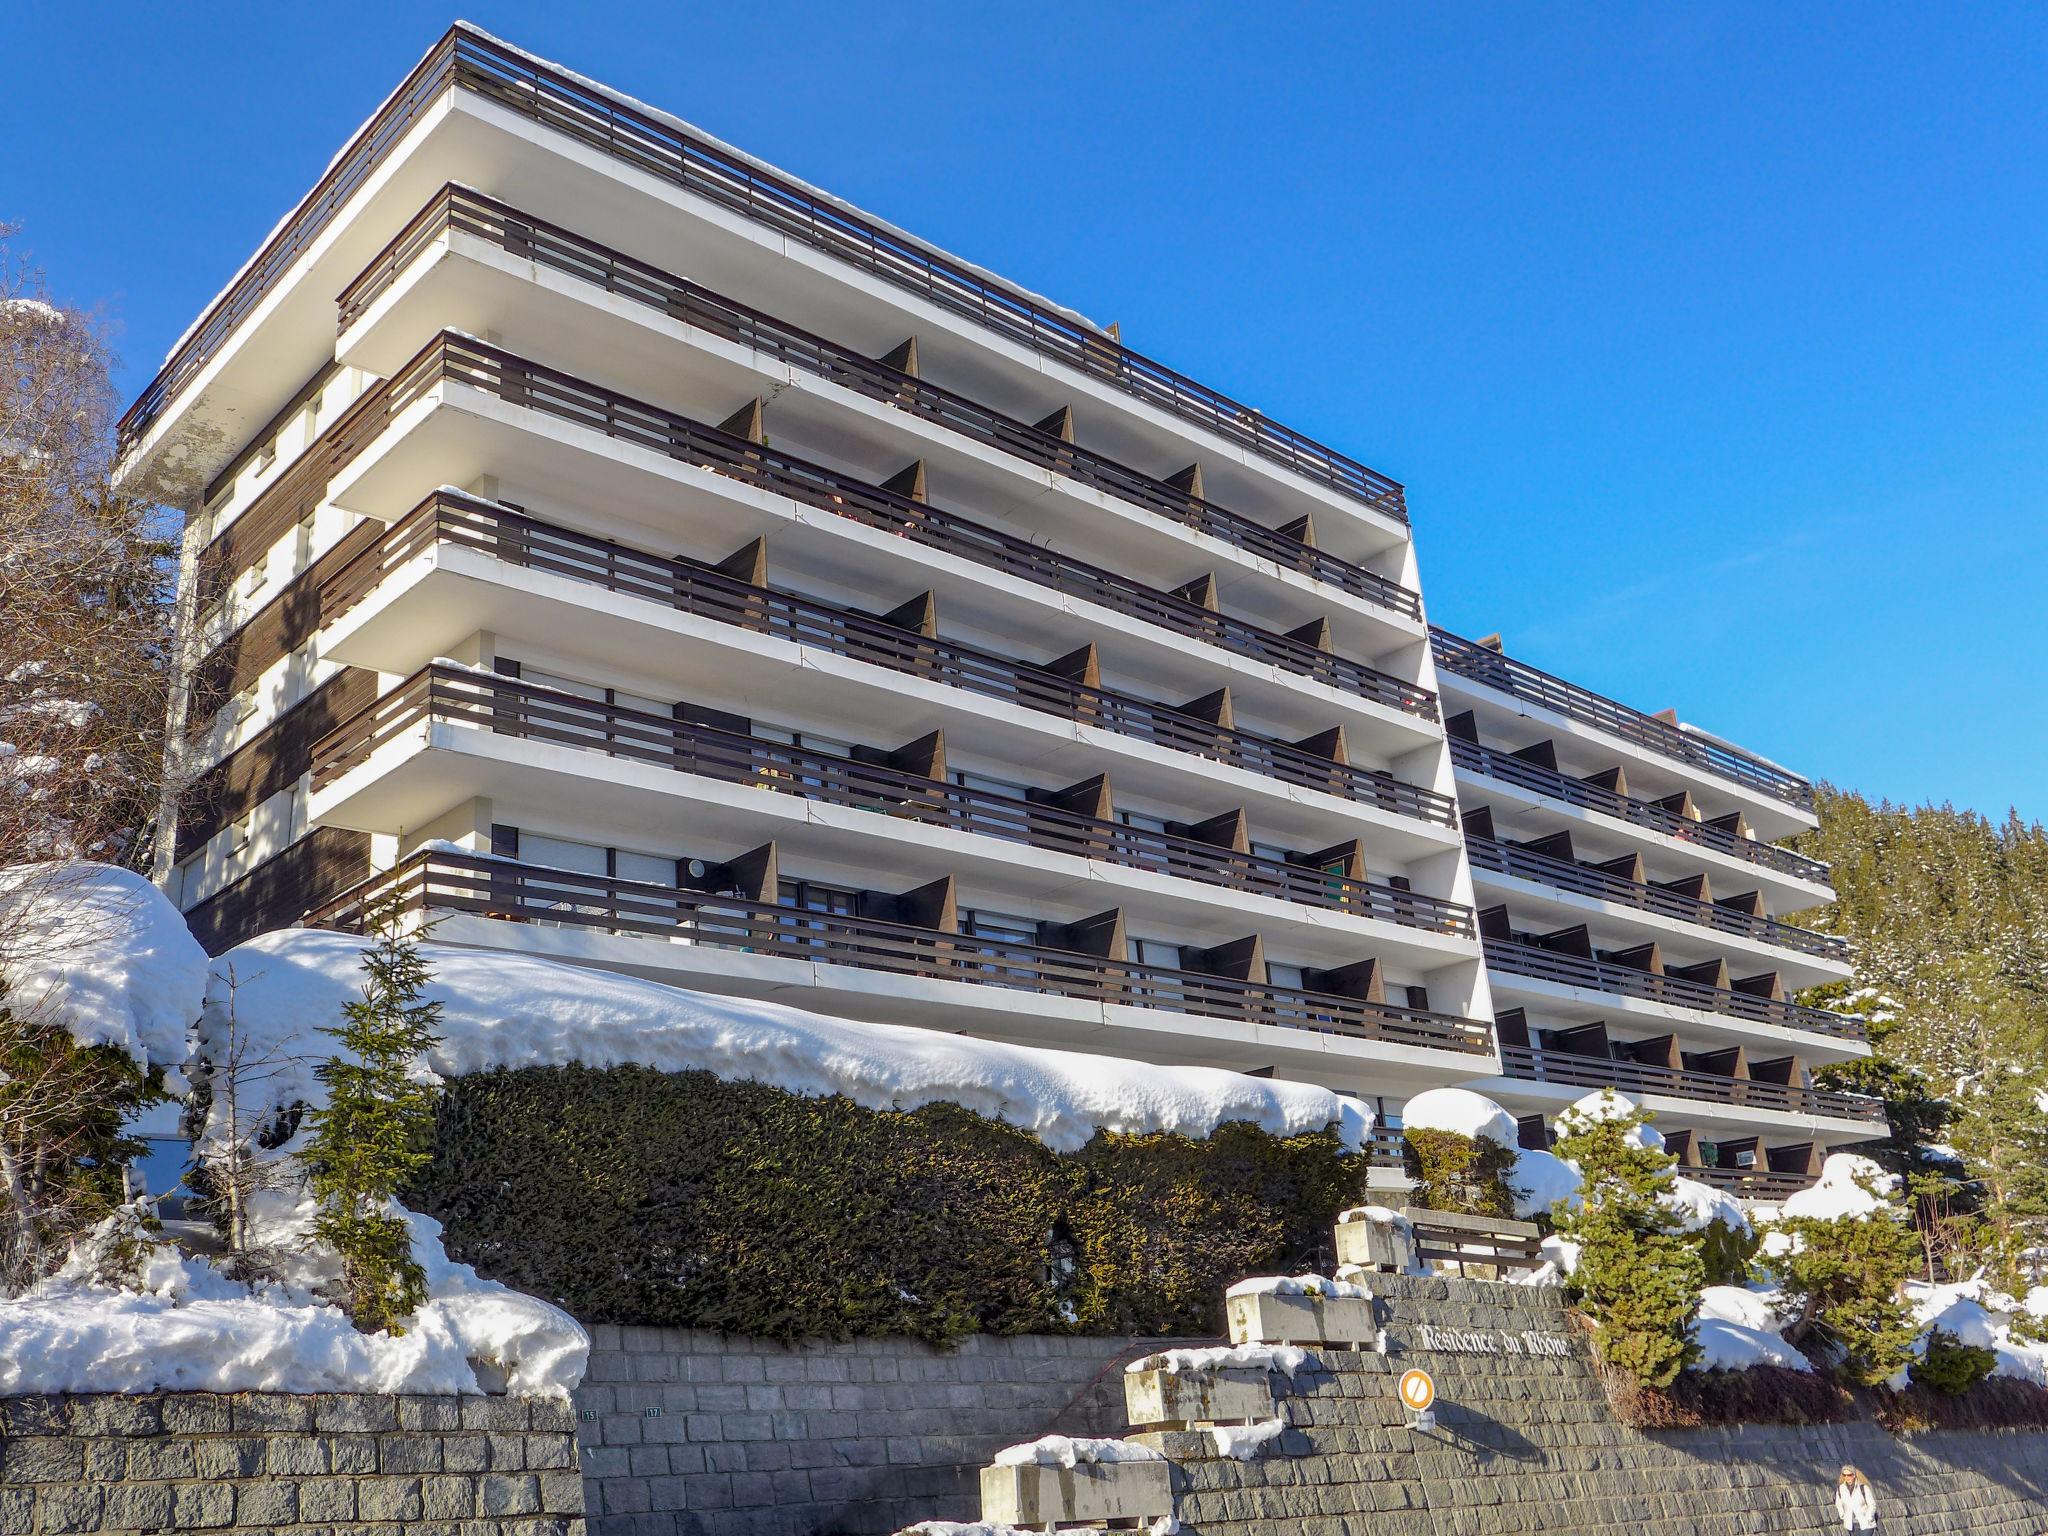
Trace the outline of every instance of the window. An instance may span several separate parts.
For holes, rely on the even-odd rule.
[[[1034,947],[1037,943],[1038,923],[1032,919],[978,909],[961,909],[958,918],[959,930],[963,935]]]
[[[1132,963],[1175,969],[1180,969],[1180,945],[1164,940],[1130,936],[1127,940],[1127,957]]]
[[[253,464],[253,472],[258,475],[265,473],[275,464],[277,457],[277,442],[274,435],[259,449]]]
[[[974,792],[1021,800],[1029,798],[1027,787],[984,774],[966,770],[953,770],[952,779],[956,785]]]
[[[1120,808],[1115,815],[1122,824],[1139,830],[1163,834],[1167,831],[1165,818]]]
[[[1305,980],[1302,966],[1269,962],[1266,969],[1268,982],[1271,986],[1301,990],[1305,988]]]
[[[1423,1011],[1429,1011],[1430,1003],[1428,990],[1425,986],[1411,985],[1404,988],[1408,1007]]]
[[[804,880],[784,879],[779,882],[778,899],[780,905],[801,910],[829,914],[850,916],[856,913],[857,895],[854,891]]]

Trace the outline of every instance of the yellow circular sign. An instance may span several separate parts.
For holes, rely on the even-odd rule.
[[[1398,1382],[1399,1395],[1407,1407],[1418,1412],[1427,1410],[1433,1404],[1435,1393],[1433,1379],[1425,1370],[1411,1369],[1403,1373]]]

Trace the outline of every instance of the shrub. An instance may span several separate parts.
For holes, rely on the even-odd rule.
[[[1677,1160],[1644,1140],[1639,1132],[1650,1116],[1626,1099],[1603,1094],[1598,1112],[1582,1113],[1577,1106],[1558,1117],[1557,1155],[1576,1164],[1582,1172],[1581,1205],[1556,1209],[1557,1232],[1580,1245],[1579,1263],[1569,1282],[1571,1294],[1595,1324],[1594,1346],[1605,1364],[1626,1372],[1646,1387],[1668,1388],[1699,1353],[1691,1331],[1705,1277],[1698,1241],[1680,1228],[1676,1214],[1659,1200]]]
[[[1928,1335],[1922,1355],[1909,1368],[1911,1383],[1953,1397],[1965,1393],[1989,1377],[1998,1360],[1994,1350],[1965,1343],[1955,1333],[1936,1327]]]
[[[1738,1370],[1686,1371],[1665,1389],[1647,1387],[1626,1372],[1602,1371],[1616,1419],[1640,1429],[1672,1429],[1745,1424],[1811,1425],[1844,1422],[1857,1416],[1854,1397],[1825,1375],[1765,1364]]]
[[[1220,1333],[1223,1289],[1247,1272],[1276,1272],[1321,1258],[1337,1211],[1355,1200],[1364,1169],[1328,1132],[1276,1138],[1247,1125],[1225,1126],[1208,1139],[1100,1134],[1078,1152],[1057,1155],[1029,1133],[942,1103],[896,1113],[693,1073],[576,1066],[495,1071],[450,1080],[439,1100],[431,1162],[412,1178],[407,1202],[443,1220],[450,1254],[515,1287],[551,1297],[584,1321],[696,1327],[782,1339],[906,1335],[943,1343],[974,1332]]]
[[[1489,1137],[1468,1137],[1448,1130],[1409,1127],[1404,1130],[1406,1172],[1413,1181],[1412,1204],[1433,1210],[1513,1218],[1515,1200],[1506,1178],[1516,1165],[1517,1149],[1499,1145]]]

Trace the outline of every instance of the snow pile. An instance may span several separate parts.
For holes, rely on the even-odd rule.
[[[1850,1153],[1834,1153],[1825,1158],[1818,1182],[1789,1196],[1781,1203],[1781,1215],[1788,1219],[1865,1219],[1880,1212],[1896,1217],[1900,1214],[1891,1199],[1897,1194],[1900,1180],[1869,1158]]]
[[[1609,1089],[1601,1089],[1580,1098],[1558,1115],[1554,1123],[1558,1133],[1566,1135],[1604,1121],[1625,1119],[1639,1108],[1634,1101]],[[1662,1150],[1665,1144],[1663,1136],[1650,1125],[1633,1127],[1626,1137],[1627,1143],[1640,1149]]]
[[[1076,1438],[1058,1435],[1049,1435],[1032,1442],[1007,1447],[996,1453],[992,1464],[999,1466],[1035,1465],[1071,1468],[1084,1463],[1105,1463],[1161,1461],[1165,1459],[1161,1453],[1148,1447],[1119,1439],[1097,1438]]]
[[[162,1245],[150,1247],[136,1287],[115,1286],[97,1278],[89,1242],[60,1274],[30,1297],[0,1302],[0,1395],[90,1392],[206,1391],[476,1393],[483,1390],[476,1363],[498,1367],[510,1392],[565,1397],[583,1376],[589,1342],[579,1324],[555,1307],[478,1277],[472,1268],[447,1261],[437,1222],[410,1214],[415,1256],[426,1270],[431,1295],[401,1336],[359,1333],[344,1313],[314,1296],[303,1275],[256,1287],[229,1279],[208,1262]],[[310,1207],[289,1213],[301,1226],[310,1222]],[[118,1217],[102,1227],[101,1238],[111,1237]]]
[[[1345,1146],[1356,1151],[1371,1130],[1372,1114],[1361,1101],[1307,1084],[1253,1078],[1219,1069],[1161,1066],[1116,1058],[999,1043],[919,1028],[852,1021],[767,1002],[709,995],[523,955],[427,944],[421,948],[434,979],[425,995],[442,1004],[442,1043],[425,1064],[444,1078],[501,1067],[636,1064],[664,1071],[706,1070],[726,1080],[759,1082],[809,1096],[841,1095],[870,1108],[902,1111],[941,1101],[1026,1129],[1057,1151],[1078,1150],[1100,1129],[1132,1133],[1166,1131],[1201,1139],[1226,1122],[1249,1121],[1278,1136],[1337,1126]],[[220,956],[201,1031],[208,1042],[220,1035],[231,999],[238,1028],[253,1042],[281,1053],[316,1050],[318,1034],[360,990],[363,938],[305,929],[263,935]],[[310,1060],[280,1069],[261,1086],[277,1108],[325,1102]]]
[[[1724,1190],[1681,1176],[1674,1176],[1658,1201],[1677,1217],[1682,1231],[1700,1232],[1716,1220],[1737,1232],[1750,1233],[1751,1224],[1738,1199]]]
[[[6,974],[13,1011],[65,1029],[82,1045],[109,1045],[123,1050],[142,1067],[162,1066],[173,1089],[181,1089],[190,1029],[206,992],[208,959],[177,910],[141,876],[103,864],[42,863],[0,869],[0,967]]]
[[[1218,1455],[1239,1460],[1248,1461],[1275,1448],[1287,1428],[1286,1420],[1276,1417],[1245,1426],[1212,1426],[1205,1431],[1212,1439]]]
[[[1261,1294],[1310,1297],[1320,1299],[1370,1299],[1372,1293],[1366,1286],[1312,1274],[1290,1277],[1253,1277],[1237,1282],[1226,1291],[1227,1298]]]
[[[1811,1363],[1781,1336],[1776,1291],[1769,1289],[1720,1285],[1703,1288],[1695,1335],[1702,1351],[1700,1369],[1743,1369],[1755,1365],[1773,1365],[1801,1372],[1812,1371]]]
[[[2011,1327],[2020,1314],[2031,1312],[2034,1299],[2045,1288],[2035,1288],[2024,1303],[1996,1290],[1980,1274],[1968,1280],[1947,1285],[1908,1280],[1904,1290],[1916,1324],[1927,1333],[1939,1328],[1964,1344],[1993,1351],[1997,1358],[1992,1372],[2048,1387],[2048,1344],[2014,1335]],[[1915,1344],[1915,1355],[1924,1353],[1925,1336]],[[1903,1375],[1892,1384],[1904,1385]]]
[[[1370,1204],[1346,1209],[1339,1213],[1337,1224],[1341,1225],[1355,1221],[1362,1221],[1399,1230],[1412,1230],[1412,1221],[1406,1214],[1384,1205]]]
[[[1522,1149],[1508,1181],[1516,1193],[1514,1215],[1525,1220],[1549,1213],[1554,1205],[1562,1202],[1574,1207],[1580,1204],[1581,1173],[1577,1166],[1543,1149]]]
[[[1516,1148],[1519,1139],[1516,1121],[1501,1105],[1483,1095],[1461,1088],[1436,1088],[1420,1093],[1405,1101],[1401,1117],[1404,1130],[1433,1130],[1453,1133],[1473,1139],[1486,1138],[1505,1148]]]
[[[1184,1372],[1233,1369],[1276,1371],[1291,1378],[1309,1363],[1307,1350],[1294,1346],[1247,1345],[1176,1349],[1149,1355],[1126,1366],[1127,1375],[1153,1371]]]

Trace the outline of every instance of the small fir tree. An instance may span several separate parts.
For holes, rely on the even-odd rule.
[[[363,953],[363,998],[345,1005],[345,1026],[324,1031],[339,1040],[344,1050],[316,1070],[327,1090],[327,1106],[310,1114],[313,1132],[306,1156],[312,1189],[320,1207],[314,1235],[340,1255],[343,1302],[359,1330],[395,1332],[427,1296],[424,1274],[412,1255],[408,1225],[392,1208],[397,1190],[429,1160],[426,1144],[435,1104],[435,1089],[418,1075],[418,1060],[436,1045],[440,1004],[420,1001],[431,976],[416,938],[405,930],[395,901],[374,908],[367,917],[375,939]]]
[[[1849,1385],[1872,1386],[1887,1380],[1909,1364],[1918,1331],[1900,1290],[1920,1255],[1920,1243],[1905,1211],[1890,1198],[1886,1174],[1857,1171],[1853,1177],[1876,1204],[1869,1211],[1828,1216],[1782,1215],[1770,1223],[1761,1263],[1795,1310],[1783,1337],[1810,1355],[1830,1361],[1837,1376]]]
[[[1579,1246],[1579,1259],[1570,1283],[1576,1302],[1595,1323],[1594,1344],[1604,1362],[1652,1388],[1666,1388],[1700,1355],[1692,1330],[1705,1277],[1699,1243],[1659,1197],[1669,1184],[1677,1160],[1640,1133],[1651,1116],[1623,1097],[1603,1092],[1596,1109],[1571,1108],[1558,1118],[1556,1154],[1581,1169],[1580,1204],[1553,1207],[1558,1233]]]

